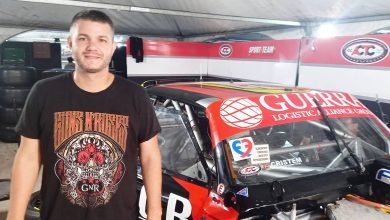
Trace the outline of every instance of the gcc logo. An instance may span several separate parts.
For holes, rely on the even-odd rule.
[[[234,161],[238,161],[250,158],[251,158],[252,154],[253,156],[252,152],[254,144],[252,138],[249,137],[245,138],[236,139],[229,141],[229,143],[233,156]]]
[[[228,44],[224,44],[222,45],[221,45],[219,49],[219,53],[221,57],[226,57],[224,58],[230,57],[231,53],[232,55],[233,50],[232,46]]]
[[[361,64],[370,64],[379,62],[387,57],[388,53],[388,47],[386,43],[377,39],[371,38],[360,38],[347,42],[342,48],[341,54],[344,59],[352,63]]]
[[[246,166],[239,169],[239,174],[245,176],[249,176],[257,174],[261,169],[259,166],[253,165],[248,165],[250,166]]]

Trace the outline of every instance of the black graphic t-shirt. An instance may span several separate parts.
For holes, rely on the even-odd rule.
[[[136,218],[138,212],[136,186],[136,173],[139,144],[150,139],[160,131],[160,127],[148,97],[144,90],[138,85],[120,77],[116,77],[111,85],[105,90],[95,93],[89,93],[77,87],[72,78],[72,74],[66,74],[40,81],[34,86],[27,100],[17,128],[22,135],[29,138],[40,139],[40,150],[44,167],[41,191],[42,200],[41,209],[41,219],[46,220],[91,220],[106,219],[127,220]]]

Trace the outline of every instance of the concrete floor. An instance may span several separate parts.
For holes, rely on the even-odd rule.
[[[6,143],[0,142],[0,179],[10,179],[12,166],[14,159],[18,146],[16,143]],[[5,200],[0,202],[0,220],[5,220],[8,209],[9,204],[9,200]],[[41,175],[40,176],[34,189],[34,192],[40,189]]]

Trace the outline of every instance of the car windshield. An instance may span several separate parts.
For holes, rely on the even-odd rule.
[[[390,143],[389,139],[384,135],[376,123],[370,118],[331,118],[330,121],[334,128],[336,137],[339,141],[339,146],[330,130],[323,120],[302,121],[298,122],[278,125],[247,131],[231,137],[224,142],[234,181],[237,184],[255,184],[261,182],[271,182],[277,180],[294,178],[356,167],[356,163],[348,152],[346,145],[361,159],[364,164],[377,158],[389,153]]]

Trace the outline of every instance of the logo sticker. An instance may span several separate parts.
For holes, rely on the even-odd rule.
[[[388,170],[383,168],[378,170],[376,176],[376,180],[380,181],[389,185],[390,185],[390,170]]]
[[[293,158],[289,158],[281,160],[277,160],[271,161],[270,166],[271,164],[271,168],[273,167],[290,166],[302,164],[303,162],[301,157],[291,157]]]
[[[255,145],[254,148],[254,155],[251,159],[251,163],[254,164],[265,164],[270,163],[270,155],[269,146],[268,144],[265,144],[261,145]]]
[[[254,165],[248,165],[250,166],[246,166],[239,169],[239,174],[245,176],[250,176],[255,175],[262,169],[258,166]]]
[[[218,183],[217,189],[217,193],[220,195],[222,195],[225,190],[225,188],[224,184],[220,183],[219,185]]]
[[[233,155],[233,159],[234,161],[238,161],[250,158],[253,156],[252,150],[254,145],[253,141],[251,137],[245,137],[247,138],[243,138],[231,140],[230,139],[229,143],[231,150],[231,151]]]
[[[219,53],[221,57],[226,57],[224,58],[230,57],[233,51],[233,49],[231,45],[227,44],[224,44],[220,46],[219,49]]]
[[[233,98],[225,100],[222,104],[220,108],[220,115],[223,121],[228,125],[232,127],[239,128],[249,128],[254,127],[261,123],[263,117],[262,112],[259,107],[256,103],[246,98],[239,97]]]
[[[370,64],[379,62],[387,57],[388,53],[388,47],[386,43],[377,39],[371,38],[361,38],[350,41],[343,46],[341,52],[343,58],[348,61],[352,63],[359,64]]]
[[[248,191],[248,187],[246,187],[242,189],[235,194],[241,195],[247,197],[249,197]]]

